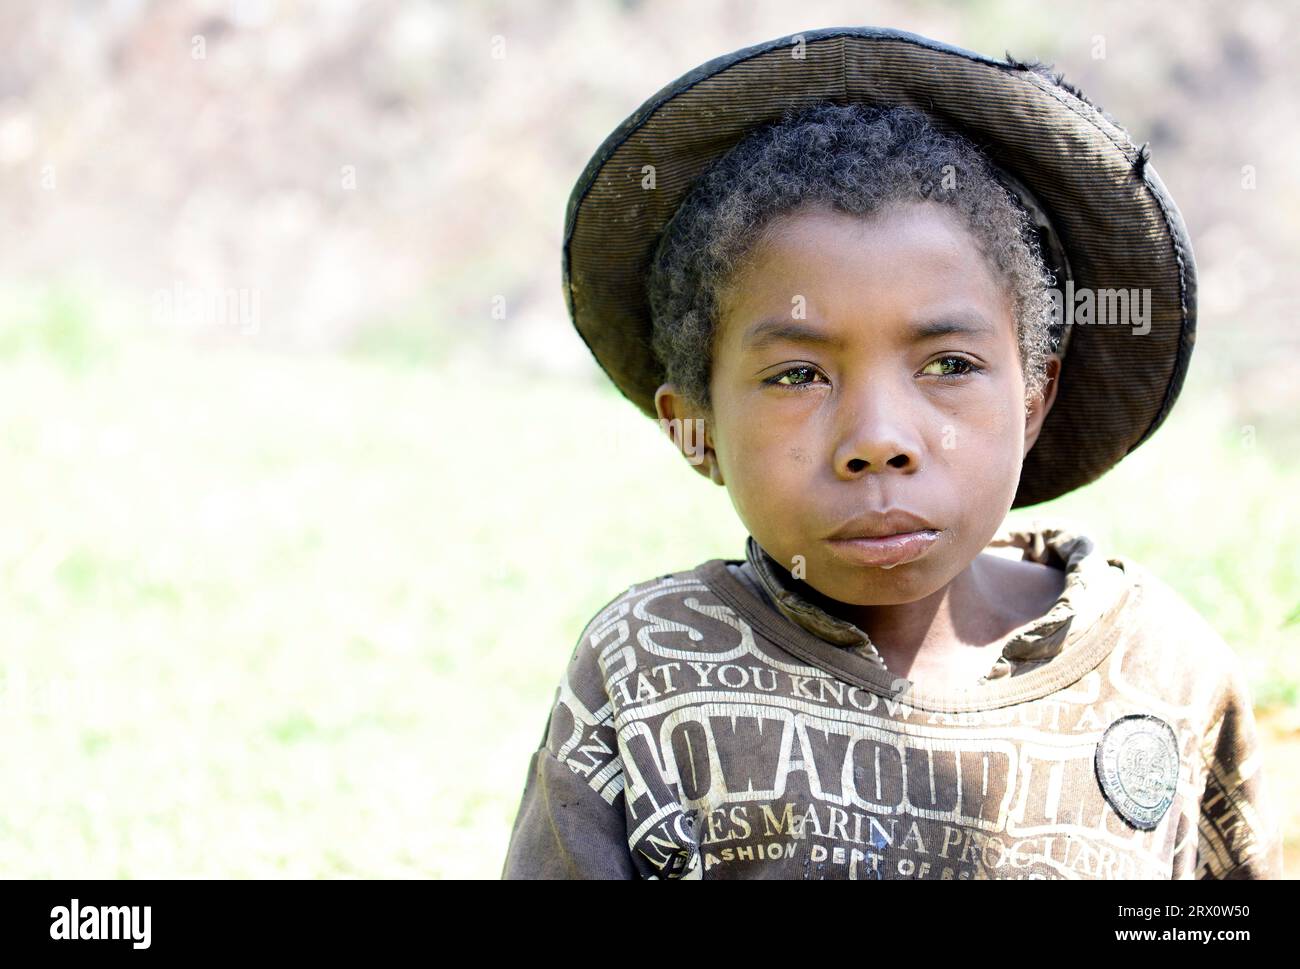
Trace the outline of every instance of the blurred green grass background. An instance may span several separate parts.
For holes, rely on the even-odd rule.
[[[625,586],[714,557],[741,558],[744,533],[723,491],[700,477],[608,383],[531,375],[503,365],[481,344],[398,321],[334,353],[273,353],[239,341],[205,346],[121,319],[96,293],[68,285],[0,292],[1,488],[9,519],[0,534],[4,596],[0,687],[6,808],[0,815],[0,870],[8,877],[497,877],[526,774],[560,676],[585,621]],[[1111,551],[1138,559],[1175,587],[1224,635],[1246,662],[1262,714],[1294,719],[1300,675],[1297,611],[1300,471],[1292,426],[1281,418],[1245,426],[1209,357],[1195,357],[1184,394],[1164,428],[1099,483],[1056,502],[1013,513],[1013,520],[1059,515],[1081,523]],[[1280,792],[1294,789],[1294,755],[1269,762]]]

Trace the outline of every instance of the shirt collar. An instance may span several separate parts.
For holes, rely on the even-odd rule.
[[[1022,550],[1022,559],[1062,568],[1066,574],[1065,589],[1048,611],[1014,630],[1004,638],[1001,653],[983,682],[1010,676],[1046,663],[1069,646],[1075,633],[1086,631],[1122,590],[1127,579],[1121,565],[1104,557],[1089,538],[1066,527],[1035,524],[1023,529],[1004,526],[989,543],[989,547],[1013,547]],[[764,593],[770,604],[793,622],[822,639],[850,651],[884,670],[884,661],[866,633],[856,625],[827,612],[808,598],[809,587],[763,549],[751,535],[746,541],[746,562],[738,567],[742,575]]]

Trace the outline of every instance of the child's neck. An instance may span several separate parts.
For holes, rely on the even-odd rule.
[[[813,592],[816,603],[833,615],[854,623],[869,636],[890,672],[938,687],[951,683],[969,684],[988,672],[1000,652],[1000,643],[1011,631],[1045,613],[1061,595],[1067,575],[1059,568],[983,553],[945,587],[918,601],[891,605],[859,606],[833,600]]]

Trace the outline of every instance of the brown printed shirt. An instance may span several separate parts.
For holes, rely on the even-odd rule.
[[[718,559],[630,587],[605,606],[585,627],[556,692],[540,747],[532,757],[501,877],[505,878],[1054,879],[1225,879],[1281,877],[1281,834],[1263,777],[1249,692],[1238,660],[1218,634],[1170,588],[1134,561],[1104,557],[1089,539],[1059,528],[1002,531],[992,544],[1066,571],[1065,591],[1048,612],[1008,634],[990,672],[966,688],[936,690],[891,674],[865,632],[815,606],[803,585],[749,537],[744,561]]]

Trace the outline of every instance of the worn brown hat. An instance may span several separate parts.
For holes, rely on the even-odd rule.
[[[790,109],[821,102],[908,106],[924,111],[937,128],[964,136],[980,148],[1035,222],[1041,247],[1066,311],[1058,396],[1024,465],[1013,508],[1049,500],[1093,481],[1149,437],[1166,417],[1181,389],[1195,339],[1196,274],[1191,245],[1180,213],[1141,147],[1112,118],[1044,65],[987,57],[907,32],[871,26],[804,31],[720,56],[676,79],[651,97],[606,138],[584,170],[568,201],[563,250],[563,290],[573,323],[600,365],[623,393],[647,415],[655,418],[654,394],[666,376],[652,348],[652,317],[645,284],[658,239],[696,179],[754,128],[780,120]],[[1092,299],[1093,309],[1149,292],[1149,315],[1134,320],[1133,310],[1077,319],[1070,311]],[[654,188],[642,188],[646,166],[654,166]]]

